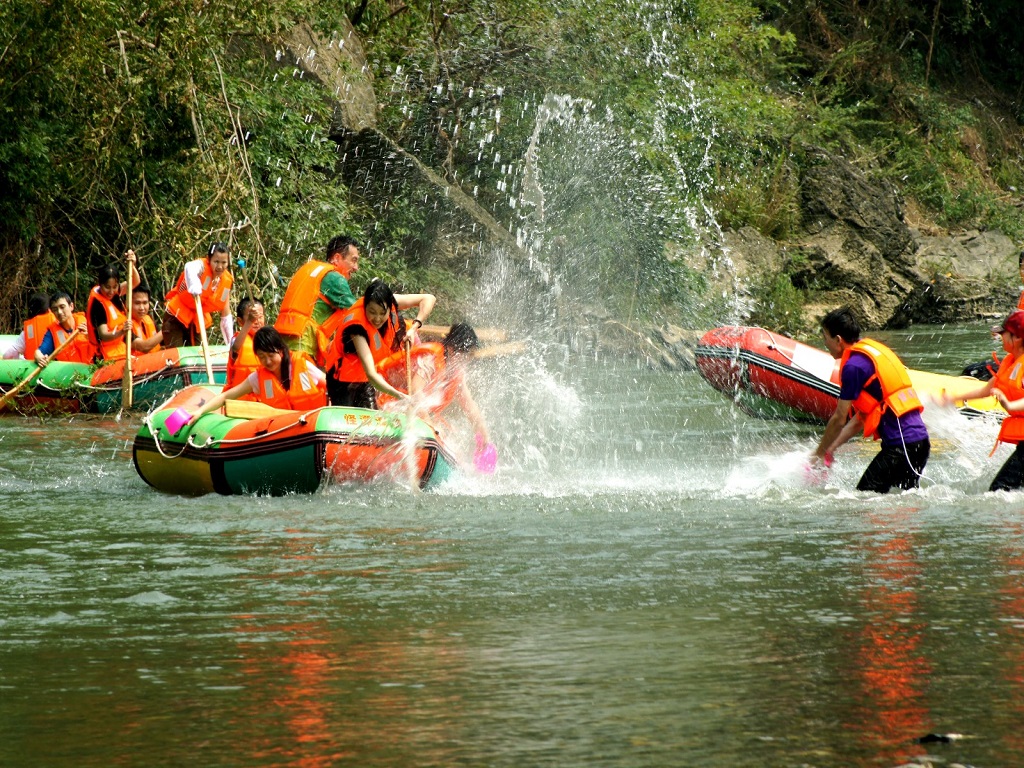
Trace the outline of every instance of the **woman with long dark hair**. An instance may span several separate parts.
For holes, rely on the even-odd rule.
[[[421,327],[434,307],[435,297],[431,294],[394,294],[388,285],[380,280],[373,280],[367,287],[362,298],[346,310],[326,356],[328,375],[328,392],[332,405],[377,409],[376,392],[380,391],[402,400],[408,396],[389,384],[377,370],[377,363],[402,348],[406,338],[406,325],[399,312],[416,307],[418,311],[412,325]]]

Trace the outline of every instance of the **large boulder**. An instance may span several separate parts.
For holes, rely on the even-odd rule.
[[[888,181],[875,179],[843,158],[817,148],[807,149],[808,167],[801,181],[801,230],[788,242],[776,242],[750,228],[724,232],[716,247],[704,249],[700,258],[688,257],[688,265],[707,277],[714,297],[732,291],[741,297],[749,290],[756,295],[757,287],[781,274],[788,275],[796,287],[806,290],[812,301],[804,307],[805,328],[814,328],[821,315],[835,307],[849,305],[858,313],[865,328],[901,327],[913,323],[956,322],[1003,315],[1016,302],[1017,248],[1011,239],[998,232],[945,233],[935,228],[925,231],[906,224],[902,196]]]
[[[901,199],[897,190],[885,181],[876,181],[845,159],[816,148],[809,148],[805,174],[801,180],[802,234],[788,244],[791,277],[795,285],[813,292],[822,306],[850,304],[867,328],[878,328],[901,323],[908,315],[908,304],[929,285],[929,277],[918,269],[914,256],[916,247],[911,231],[904,221]]]

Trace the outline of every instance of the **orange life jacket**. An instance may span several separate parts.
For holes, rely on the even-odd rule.
[[[25,350],[23,355],[26,360],[33,360],[35,352],[44,337],[46,332],[52,324],[56,322],[56,317],[49,309],[47,311],[28,319],[23,323],[23,327],[25,342]]]
[[[305,353],[291,352],[290,362],[291,370],[291,386],[287,391],[275,375],[261,366],[257,370],[258,385],[255,393],[259,401],[276,408],[295,410],[309,410],[326,405],[326,391],[325,382],[314,380],[307,370],[307,365],[313,363]]]
[[[1019,297],[1017,308],[1017,309],[1021,309],[1024,310],[1024,291],[1022,291]]]
[[[866,381],[859,396],[851,403],[864,422],[864,436],[878,439],[878,426],[881,418],[886,410],[891,410],[897,418],[909,412],[923,410],[923,405],[914,390],[907,369],[895,354],[887,347],[876,341],[869,339],[862,339],[846,349],[841,359],[841,370],[854,350],[866,355],[873,363],[876,372]],[[882,389],[882,399],[878,400],[867,391],[867,386],[877,379]]]
[[[98,329],[92,326],[91,315],[91,306],[94,301],[99,301],[104,309],[108,330],[121,328],[127,320],[126,315],[109,299],[101,293],[98,285],[91,289],[86,309],[86,315],[90,340],[97,346],[100,356],[105,360],[114,360],[126,358],[126,347],[124,335],[110,341],[103,341],[99,338]]]
[[[427,409],[433,414],[437,415],[444,411],[454,400],[462,383],[462,376],[447,366],[443,343],[428,342],[415,345],[410,351],[410,366],[415,374],[417,364],[424,358],[432,358],[434,367],[434,375],[427,382],[422,392]],[[392,386],[402,391],[410,391],[407,376],[405,351],[401,350],[390,355],[377,364],[377,369]],[[381,405],[395,399],[384,393],[378,393],[378,404]]]
[[[238,353],[233,359],[229,351],[226,369],[226,381],[224,391],[240,384],[252,373],[258,371],[261,367],[253,349],[253,334],[247,334]],[[253,393],[240,399],[246,400],[258,400],[257,395]]]
[[[300,336],[311,319],[313,306],[318,298],[323,298],[320,289],[324,277],[332,271],[336,271],[335,265],[326,262],[312,260],[303,265],[292,277],[286,290],[274,327],[283,335]]]
[[[55,356],[51,355],[51,359],[64,362],[72,362],[93,364],[96,353],[96,348],[87,334],[79,334],[72,343],[63,349]],[[73,313],[74,325],[70,332],[62,327],[59,322],[54,321],[48,328],[52,337],[55,351],[65,341],[78,326],[87,322],[84,313]]]
[[[1024,398],[1024,358],[1014,358],[1012,354],[1005,357],[995,375],[992,389],[999,389],[1011,402]],[[1002,421],[997,441],[1015,444],[1024,441],[1024,413],[1009,413]]]
[[[400,319],[397,313],[392,309],[382,331],[373,326],[366,317],[362,297],[342,314],[332,342],[325,356],[325,364],[329,370],[337,365],[335,377],[340,382],[367,382],[368,378],[357,355],[344,352],[343,341],[345,330],[352,326],[361,326],[366,332],[370,351],[375,365],[390,354]]]
[[[132,338],[144,340],[152,337],[157,331],[154,320],[151,315],[146,315],[141,320],[134,317],[132,319]],[[132,352],[133,356],[138,356],[146,353],[133,349]],[[159,344],[151,348],[150,352],[158,351],[161,347]]]
[[[204,259],[200,275],[203,290],[200,297],[204,315],[204,328],[210,328],[212,324],[212,312],[224,313],[227,308],[234,277],[226,269],[221,275],[218,282],[214,285],[209,257]],[[185,275],[183,270],[174,286],[165,296],[165,310],[187,328],[196,323],[195,300],[186,288]]]

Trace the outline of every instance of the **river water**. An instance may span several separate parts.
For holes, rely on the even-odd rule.
[[[694,374],[653,373],[625,364],[567,361],[554,346],[541,356],[482,363],[474,379],[501,453],[495,476],[459,478],[435,493],[416,493],[398,484],[331,488],[312,496],[188,499],[158,494],[136,477],[129,450],[137,422],[87,417],[0,419],[0,766],[696,766],[895,766],[926,755],[983,766],[1024,765],[1024,495],[983,493],[1006,453],[987,458],[996,428],[949,413],[929,413],[935,447],[922,490],[880,497],[851,491],[874,449],[860,443],[843,449],[834,473],[821,485],[806,484],[799,457],[812,447],[818,428],[748,418]],[[980,325],[885,335],[914,366],[951,373],[992,348]],[[962,734],[949,743],[917,743],[927,734]]]

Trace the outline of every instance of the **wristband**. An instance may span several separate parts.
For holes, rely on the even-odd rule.
[[[416,318],[412,321],[413,323],[414,324],[418,324],[421,329],[423,325],[423,321],[418,318]]]

